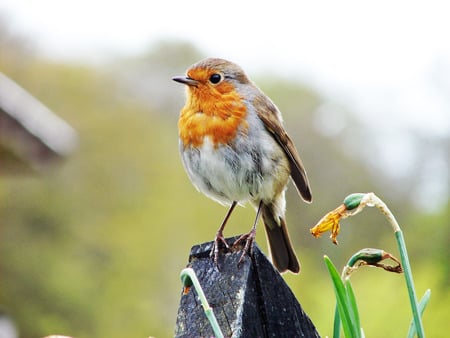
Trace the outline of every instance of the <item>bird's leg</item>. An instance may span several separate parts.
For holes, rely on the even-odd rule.
[[[221,225],[216,234],[212,249],[210,255],[212,257],[214,257],[214,262],[217,267],[218,263],[219,247],[219,242],[223,243],[228,250],[229,246],[226,241],[223,235],[223,231],[228,220],[237,203],[236,201],[233,201]]]
[[[239,266],[242,262],[244,258],[247,253],[252,254],[252,243],[254,242],[256,235],[256,230],[257,224],[262,210],[262,206],[263,204],[261,200],[260,202],[257,211],[255,220],[251,230],[249,233],[243,235],[239,238],[233,243],[233,246],[235,246],[240,242],[244,240],[246,241],[243,251],[238,263]]]

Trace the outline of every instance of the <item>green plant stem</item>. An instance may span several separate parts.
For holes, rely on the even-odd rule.
[[[335,311],[334,321],[333,330],[333,338],[339,338],[340,336],[340,331],[341,329],[340,324],[341,322],[339,312],[338,305],[336,302]]]
[[[205,314],[210,323],[216,337],[219,338],[223,338],[224,336],[220,328],[216,318],[212,309],[207,301],[206,297],[196,275],[194,270],[191,268],[186,268],[181,271],[180,277],[182,281],[184,286],[189,286],[193,285],[196,291],[199,298]]]
[[[356,319],[355,312],[357,310],[355,302],[351,302],[349,298],[348,291],[334,265],[328,257],[324,255],[324,260],[329,272],[330,276],[332,280],[336,297],[337,303],[337,307],[339,312],[339,316],[341,320],[344,333],[345,337],[354,338],[361,338],[361,328],[356,326],[355,317]]]
[[[400,230],[395,231],[395,235],[400,253],[402,263],[409,296],[411,306],[412,310],[414,323],[416,328],[417,334],[419,338],[424,338],[425,336],[422,322],[420,313],[418,307],[418,303],[416,294],[414,286],[414,283],[410,266],[406,247],[405,242],[402,231]]]
[[[357,329],[360,335],[361,329],[360,318],[355,296],[349,279],[348,279],[344,281],[344,285],[346,290],[348,303],[353,310],[352,313],[353,316],[352,321],[353,322],[356,329]]]
[[[398,246],[405,277],[409,297],[413,316],[414,323],[416,327],[418,338],[424,338],[425,336],[421,316],[419,312],[417,298],[415,291],[413,279],[410,265],[405,242],[400,226],[392,213],[383,201],[374,194],[369,192],[364,199],[364,204],[373,204],[384,214],[393,229]]]
[[[424,294],[419,303],[419,309],[420,315],[421,317],[430,299],[431,294],[431,290],[429,289],[427,289]],[[414,317],[411,321],[409,331],[407,337],[408,338],[414,338],[416,334],[417,333],[415,324],[414,323]]]

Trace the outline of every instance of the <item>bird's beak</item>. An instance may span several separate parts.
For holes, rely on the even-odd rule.
[[[189,86],[197,86],[199,82],[198,81],[191,78],[187,76],[177,76],[172,78],[172,80],[173,80],[180,83],[185,84]]]

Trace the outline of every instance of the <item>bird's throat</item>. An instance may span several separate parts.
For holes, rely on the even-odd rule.
[[[235,92],[224,94],[217,94],[221,97],[216,97],[210,93],[206,95],[200,91],[195,95],[191,95],[181,112],[178,124],[180,138],[184,146],[191,146],[198,147],[202,145],[205,137],[208,136],[216,148],[221,144],[230,144],[233,140],[238,132],[242,133],[246,133],[248,126],[246,119],[247,113],[246,107],[240,96]]]

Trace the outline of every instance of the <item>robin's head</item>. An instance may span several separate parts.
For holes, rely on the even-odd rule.
[[[190,93],[195,94],[205,93],[216,94],[227,94],[232,92],[240,85],[250,84],[250,81],[242,69],[236,64],[226,60],[217,58],[207,58],[192,65],[187,71],[186,76],[178,76],[173,78],[173,80],[187,85]]]
[[[238,130],[245,131],[248,127],[245,119],[247,112],[246,99],[248,98],[249,88],[253,88],[249,79],[238,65],[222,59],[214,58],[207,58],[196,63],[187,70],[186,76],[177,76],[172,80],[185,84],[187,88],[187,96],[186,103],[180,114],[179,125],[180,137],[184,145],[200,146],[203,142],[205,136],[209,136],[215,146],[229,143],[235,136]]]

